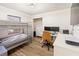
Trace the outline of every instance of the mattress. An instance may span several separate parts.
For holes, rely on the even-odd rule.
[[[79,38],[78,38],[74,36],[70,38],[68,38],[64,41],[68,44],[76,46],[79,46]]]
[[[27,35],[25,34],[19,34],[14,36],[13,36],[3,39],[5,40],[1,42],[1,45],[5,46],[7,48],[17,43],[22,41],[27,40]]]

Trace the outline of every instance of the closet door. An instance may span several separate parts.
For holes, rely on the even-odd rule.
[[[79,24],[79,3],[72,3],[71,12],[71,25],[75,25]]]
[[[38,18],[34,20],[34,26],[35,30],[33,31],[36,31],[36,36],[41,36],[42,35],[43,27],[42,22],[42,18]]]

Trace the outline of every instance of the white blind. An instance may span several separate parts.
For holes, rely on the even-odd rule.
[[[17,22],[21,22],[21,17],[17,16],[9,15],[7,16],[8,20]]]

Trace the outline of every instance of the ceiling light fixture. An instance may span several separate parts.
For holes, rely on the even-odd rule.
[[[35,8],[36,4],[37,3],[27,3],[25,4],[27,7],[34,8]]]
[[[26,3],[26,6],[35,6],[37,4],[33,3]]]

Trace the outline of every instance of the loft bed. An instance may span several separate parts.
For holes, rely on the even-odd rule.
[[[31,30],[29,33],[29,29],[30,31],[32,27],[28,25],[30,24],[26,23],[21,23],[17,22],[5,21],[0,20],[0,46],[4,46],[7,50],[10,50],[18,46],[31,41],[32,36],[31,32],[32,34]]]

